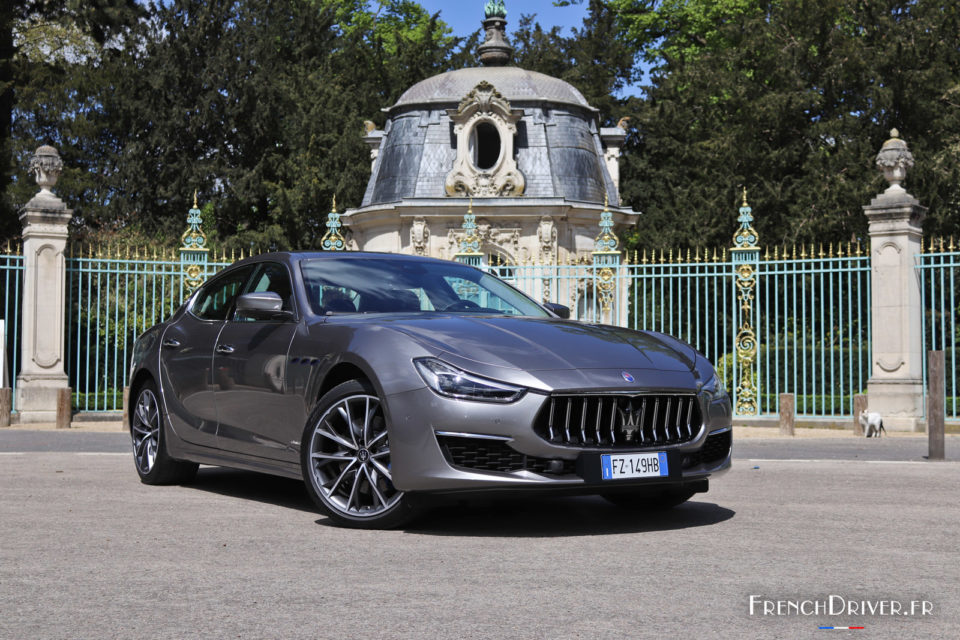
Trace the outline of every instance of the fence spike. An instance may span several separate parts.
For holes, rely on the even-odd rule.
[[[945,251],[945,242],[943,237],[939,237],[939,249],[941,253]]]
[[[725,246],[722,250],[722,262],[727,262],[727,250]]]
[[[948,250],[952,252],[955,250],[954,239],[954,238],[951,234],[948,249]]]
[[[929,252],[933,253],[935,250],[934,238],[930,238],[929,248]]]
[[[862,256],[862,252],[861,245],[859,239],[856,242],[857,256]]]
[[[764,260],[770,261],[769,246],[769,245],[767,245],[765,251],[765,255]]]
[[[826,254],[825,255],[824,248],[822,242],[819,245],[819,258],[822,259],[824,258]]]
[[[712,261],[714,262],[718,262],[718,256],[716,248],[714,248],[713,252],[713,256]]]
[[[243,260],[244,258],[244,250],[241,246],[239,256],[239,260]]]
[[[800,257],[801,259],[805,259],[806,257],[806,250],[805,245],[801,245],[801,250]]]
[[[668,251],[668,263],[673,262],[673,248],[671,247]]]
[[[838,242],[837,249],[839,258],[843,258],[844,256],[843,247],[843,243],[842,242]]]

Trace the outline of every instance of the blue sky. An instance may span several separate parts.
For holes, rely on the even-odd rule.
[[[555,7],[552,0],[506,0],[507,16],[507,37],[510,37],[511,28],[514,27],[522,14],[536,14],[536,20],[546,31],[555,26],[560,26],[564,34],[568,34],[570,28],[582,26],[582,22],[587,13],[588,2],[564,7]],[[419,4],[431,13],[440,12],[440,18],[452,28],[455,36],[467,36],[481,28],[484,12],[485,0],[462,0],[452,2],[448,0],[418,0]],[[630,85],[617,94],[621,97],[628,95],[642,95],[642,89],[636,85]]]
[[[508,23],[507,28],[508,38],[511,27],[515,26],[521,14],[536,14],[536,20],[547,30],[553,26],[561,26],[564,33],[567,33],[570,27],[579,27],[586,13],[587,3],[560,8],[553,6],[553,0],[506,0],[507,16]],[[455,36],[466,36],[481,28],[485,2],[484,0],[462,0],[458,1],[440,0],[419,0],[419,4],[431,13],[440,12],[440,18],[452,28]]]

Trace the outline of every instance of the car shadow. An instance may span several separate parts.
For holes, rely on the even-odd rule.
[[[184,487],[187,488],[232,497],[251,500],[297,510],[316,513],[317,509],[309,497],[302,481],[254,472],[218,467],[202,467],[198,472],[195,480]]]
[[[479,497],[465,498],[457,503],[430,507],[419,517],[401,530],[412,535],[535,538],[587,536],[664,531],[713,525],[731,519],[736,514],[733,510],[695,498],[687,503],[666,511],[635,511],[618,507],[597,496]],[[202,467],[193,481],[186,488],[278,506],[316,514],[317,510],[301,481],[254,472],[218,467]],[[324,526],[337,526],[329,518],[321,517],[315,523]]]
[[[637,511],[618,507],[597,496],[559,496],[524,499],[471,500],[459,505],[434,508],[403,529],[409,534],[442,536],[519,537],[539,538],[588,536],[665,531],[713,525],[730,519],[736,514],[733,510],[708,502],[693,500],[672,509],[661,511]]]

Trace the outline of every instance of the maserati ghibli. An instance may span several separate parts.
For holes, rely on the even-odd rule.
[[[147,330],[136,342],[130,370],[130,429],[136,471],[146,485],[190,482],[200,464],[219,465],[302,479],[312,500],[335,524],[365,528],[392,528],[410,521],[436,495],[483,491],[558,491],[597,494],[627,509],[669,509],[708,489],[709,478],[729,469],[732,444],[730,399],[709,361],[688,344],[664,334],[570,320],[566,306],[539,303],[485,271],[459,263],[414,256],[352,252],[271,253],[237,262],[204,282],[171,317]]]

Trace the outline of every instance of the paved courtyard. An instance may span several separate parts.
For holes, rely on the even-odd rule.
[[[591,497],[472,502],[441,508],[403,531],[358,532],[333,527],[313,509],[300,483],[248,473],[203,467],[193,486],[149,487],[139,484],[121,434],[48,434],[4,429],[0,439],[0,638],[128,638],[133,636],[236,638],[634,638],[684,635],[691,637],[824,637],[819,626],[863,626],[863,637],[960,637],[960,557],[958,553],[960,462],[924,462],[925,441],[919,438],[888,439],[863,453],[850,448],[863,443],[851,438],[845,451],[825,440],[758,439],[738,442],[734,468],[695,500],[667,514],[630,514]],[[759,607],[750,615],[750,595],[773,601],[862,601],[929,602],[933,612],[926,616],[763,616]],[[960,444],[949,436],[948,455]]]

